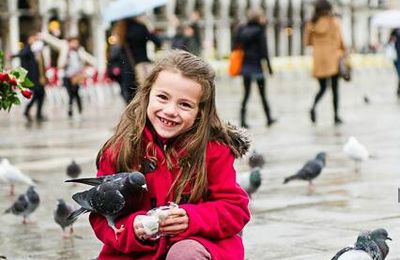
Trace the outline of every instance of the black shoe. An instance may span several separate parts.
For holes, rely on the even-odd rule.
[[[48,118],[44,116],[37,116],[36,119],[37,122],[44,122],[48,121]]]
[[[310,111],[310,118],[313,124],[314,123],[316,122],[316,116],[315,111],[316,110],[312,109]]]
[[[339,117],[335,117],[334,119],[335,125],[339,125],[343,123],[343,122]]]
[[[270,127],[277,122],[277,119],[270,119],[269,121],[268,119],[267,126]]]
[[[28,122],[32,122],[33,121],[32,118],[27,111],[23,113],[25,114],[24,115]]]
[[[243,128],[249,129],[249,126],[244,122],[242,122],[241,125],[242,129]]]

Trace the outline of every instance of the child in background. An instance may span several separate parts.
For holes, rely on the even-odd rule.
[[[104,244],[98,259],[244,259],[244,249],[240,233],[250,218],[247,193],[236,183],[236,173],[233,166],[234,158],[244,155],[250,146],[247,137],[232,126],[222,122],[217,113],[215,102],[215,73],[209,64],[200,58],[185,51],[175,50],[159,61],[124,112],[114,134],[105,144],[98,154],[97,163],[99,176],[136,170],[145,173],[148,190],[142,200],[140,210],[116,221],[116,228],[125,227],[116,235],[103,216],[91,213],[90,222],[96,235]],[[136,217],[145,215],[148,210],[168,204],[170,202],[178,203],[179,207],[172,209],[169,216],[160,222],[159,231],[164,235],[156,240],[147,239],[141,221],[135,221]]]

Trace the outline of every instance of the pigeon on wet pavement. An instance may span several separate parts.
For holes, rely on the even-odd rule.
[[[10,195],[15,195],[15,185],[17,184],[21,184],[34,185],[34,183],[30,177],[24,174],[16,167],[11,164],[10,163],[8,159],[4,158],[0,158],[0,182],[6,183],[10,185]]]
[[[252,168],[257,168],[255,167],[263,168],[263,167],[265,164],[265,160],[263,155],[259,153],[255,150],[254,149],[249,158],[248,163],[251,169]]]
[[[34,186],[30,186],[26,192],[25,194],[21,194],[17,199],[9,208],[5,210],[5,213],[11,213],[18,216],[22,216],[23,218],[23,224],[27,224],[27,217],[31,214],[36,210],[40,203],[40,199],[38,193],[34,190]]]
[[[384,260],[388,253],[389,249],[386,243],[386,240],[391,240],[391,239],[385,229],[378,229],[371,231],[362,231],[359,235],[355,244],[344,248],[337,252],[335,256],[330,260]]]
[[[143,196],[147,189],[145,177],[141,172],[134,172],[132,173],[123,173],[96,178],[85,178],[85,183],[90,183],[95,186],[88,190],[74,194],[72,197],[81,207],[70,214],[68,219],[74,220],[82,214],[89,212],[93,212],[104,216],[107,220],[108,224],[114,231],[117,240],[119,234],[126,228],[122,225],[119,229],[115,225],[115,219],[133,212],[139,208]],[[82,182],[79,179],[71,180],[71,181]]]
[[[344,145],[343,147],[343,151],[347,157],[348,157],[355,162],[355,171],[358,172],[360,168],[360,164],[362,161],[366,161],[370,156],[368,151],[365,146],[361,143],[353,136],[352,135]]]
[[[311,193],[313,190],[313,186],[312,182],[321,172],[325,166],[326,157],[326,153],[324,152],[319,152],[314,159],[307,161],[301,169],[295,174],[291,176],[285,178],[283,183],[285,184],[293,180],[302,180],[307,181],[309,182],[308,189],[308,193]]]
[[[54,220],[62,229],[64,238],[70,238],[73,233],[73,229],[72,224],[78,219],[68,219],[68,216],[75,210],[72,206],[68,204],[62,199],[58,199],[58,203],[56,208],[54,211]],[[69,227],[69,233],[67,232],[66,234],[66,228]]]
[[[261,185],[261,181],[262,182],[260,169],[261,168],[257,167],[252,169],[248,172],[238,173],[237,176],[237,181],[240,186],[247,192],[250,198],[258,189]]]
[[[82,171],[81,166],[77,164],[75,160],[71,160],[73,161],[67,166],[66,171],[67,176],[69,176],[71,178],[78,178]]]

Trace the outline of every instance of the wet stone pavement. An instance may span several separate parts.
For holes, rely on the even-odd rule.
[[[246,251],[246,259],[315,260],[331,259],[336,252],[345,246],[354,243],[359,232],[366,229],[386,228],[394,241],[388,241],[390,251],[387,260],[400,259],[400,206],[398,202],[398,191],[400,179],[400,104],[394,95],[396,82],[395,73],[390,70],[371,69],[355,72],[353,82],[341,82],[341,115],[345,123],[335,127],[333,123],[331,95],[329,90],[317,109],[318,122],[315,126],[310,123],[308,111],[318,84],[305,73],[289,74],[277,73],[268,80],[268,94],[273,115],[278,119],[278,123],[267,129],[256,86],[252,90],[248,110],[251,137],[254,141],[252,148],[262,153],[266,159],[266,165],[262,172],[262,185],[251,201],[252,219],[243,232]],[[124,105],[115,88],[98,86],[84,91],[84,113],[79,120],[69,120],[66,115],[65,94],[63,89],[48,89],[45,111],[50,120],[42,123],[25,124],[21,107],[14,108],[10,114],[0,111],[0,156],[8,158],[12,163],[36,181],[41,204],[30,220],[34,221],[26,225],[21,225],[21,219],[9,214],[0,216],[0,255],[12,259],[92,259],[96,257],[101,247],[90,227],[86,216],[80,217],[74,227],[78,237],[63,240],[61,230],[52,220],[57,198],[64,198],[68,203],[72,203],[71,195],[85,188],[64,183],[66,165],[74,158],[83,168],[83,176],[95,176],[94,162],[98,149],[111,134]],[[221,117],[237,124],[242,91],[240,79],[219,78],[217,86],[217,104]],[[315,182],[316,189],[313,195],[307,195],[305,182],[292,182],[283,186],[283,178],[292,174],[319,151],[327,152],[327,166]],[[369,150],[374,158],[362,163],[360,173],[354,172],[354,165],[342,152],[343,143],[352,135],[359,139]],[[0,212],[4,211],[16,198],[7,196],[8,188],[0,185]],[[236,162],[236,168],[239,172],[248,170],[247,157]],[[26,186],[19,185],[16,193],[21,193],[26,190]],[[362,99],[366,94],[371,102],[367,105]]]

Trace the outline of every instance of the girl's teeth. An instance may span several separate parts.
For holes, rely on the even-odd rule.
[[[164,119],[162,118],[161,117],[161,121],[165,124],[169,126],[171,126],[175,125],[175,123]]]

